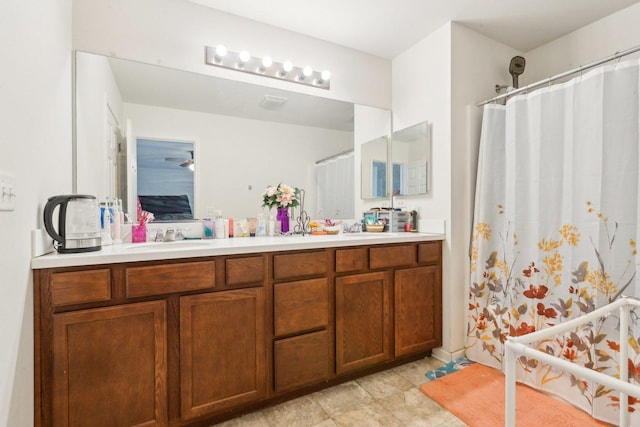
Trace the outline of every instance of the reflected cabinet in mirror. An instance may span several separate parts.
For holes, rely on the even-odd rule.
[[[391,146],[392,169],[391,173],[392,179],[392,196],[411,196],[428,194],[430,185],[429,180],[431,144],[430,140],[429,125],[426,121],[407,128],[393,132]]]
[[[123,199],[126,212],[133,215],[139,195],[157,198],[179,196],[181,206],[195,218],[210,216],[213,210],[221,210],[225,217],[252,217],[263,211],[261,194],[267,186],[283,183],[306,190],[305,209],[313,218],[354,218],[353,156],[345,161],[343,153],[354,149],[354,104],[154,65],[81,52],[76,55],[74,174],[75,192]],[[337,154],[340,161],[331,162]]]
[[[389,176],[387,168],[388,160],[388,136],[382,136],[362,144],[361,151],[361,191],[362,199],[386,199],[389,194],[388,188]]]

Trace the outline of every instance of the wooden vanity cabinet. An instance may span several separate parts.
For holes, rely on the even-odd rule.
[[[273,394],[279,394],[322,382],[330,378],[333,373],[333,335],[332,296],[329,275],[331,264],[329,260],[330,252],[325,250],[296,253],[281,253],[274,255],[273,314]]]
[[[442,314],[440,306],[441,292],[439,285],[439,268],[435,266],[423,266],[397,270],[395,271],[394,282],[395,357],[432,349],[441,345],[441,320]]]
[[[166,323],[166,306],[164,300],[126,305],[85,310],[53,315],[52,368],[52,411],[51,426],[162,426],[167,425],[167,371],[166,358],[167,346]]]
[[[429,243],[385,245],[336,250],[335,302],[336,306],[336,370],[339,375],[377,365],[396,358],[420,353],[427,354],[432,349],[441,345],[442,338],[441,277],[441,241],[427,242]]]
[[[441,264],[442,250],[442,241],[437,241],[417,244],[417,266],[411,267],[398,267],[394,272],[394,356],[398,357],[421,352],[425,352],[442,345],[442,268]]]
[[[236,255],[34,270],[35,356],[35,426],[208,426],[273,402],[291,398],[429,354],[432,348],[441,345],[441,242],[437,241]]]
[[[251,402],[259,401],[265,397],[266,383],[264,301],[264,290],[260,288],[247,289],[186,296],[180,298],[180,348],[181,412],[183,420],[189,420]]]
[[[370,273],[344,276],[336,278],[336,371],[338,375],[364,368],[384,362],[391,358],[390,311],[390,281],[388,272],[374,272]]]

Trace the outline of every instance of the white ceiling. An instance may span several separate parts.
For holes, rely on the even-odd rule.
[[[257,21],[331,42],[388,59],[393,58],[449,21],[458,22],[483,34],[521,51],[526,52],[638,2],[638,0],[319,0],[315,2],[300,0],[188,0],[193,2]]]

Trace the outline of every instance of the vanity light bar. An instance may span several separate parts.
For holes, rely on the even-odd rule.
[[[306,85],[329,90],[331,74],[327,71],[314,71],[310,66],[300,67],[294,66],[289,60],[283,63],[275,62],[271,58],[266,56],[261,58],[251,56],[248,51],[235,52],[229,51],[222,44],[216,47],[206,46],[206,64],[249,73]]]

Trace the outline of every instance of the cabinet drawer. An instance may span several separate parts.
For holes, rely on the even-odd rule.
[[[326,326],[328,322],[329,308],[327,279],[322,278],[286,283],[274,284],[274,323],[275,335],[279,336]]]
[[[300,387],[305,385],[318,383],[326,380],[329,376],[329,339],[327,330],[312,333],[276,341],[274,345],[274,384],[276,393]]]
[[[310,276],[321,276],[326,274],[328,269],[326,251],[315,251],[309,252],[293,254],[283,254],[274,256],[274,279],[279,280]]]
[[[431,242],[429,243],[419,244],[418,249],[418,262],[426,264],[439,264],[441,255],[441,242]]]
[[[250,284],[262,285],[265,272],[264,269],[265,264],[263,256],[253,256],[255,257],[250,257],[226,259],[225,263],[226,277],[226,285],[231,286],[252,285]]]
[[[416,262],[416,245],[400,245],[398,246],[371,247],[370,252],[370,268],[373,269],[393,267],[412,265]]]
[[[356,248],[352,249],[342,249],[336,250],[336,273],[359,271],[367,269],[367,248]]]
[[[125,274],[126,296],[130,298],[196,290],[211,288],[215,286],[215,261],[203,261],[199,262],[180,263],[158,266],[128,267]]]
[[[101,301],[108,301],[111,297],[111,277],[109,269],[101,269],[97,270],[57,273],[52,274],[50,280],[51,299],[54,306],[58,306]]]

